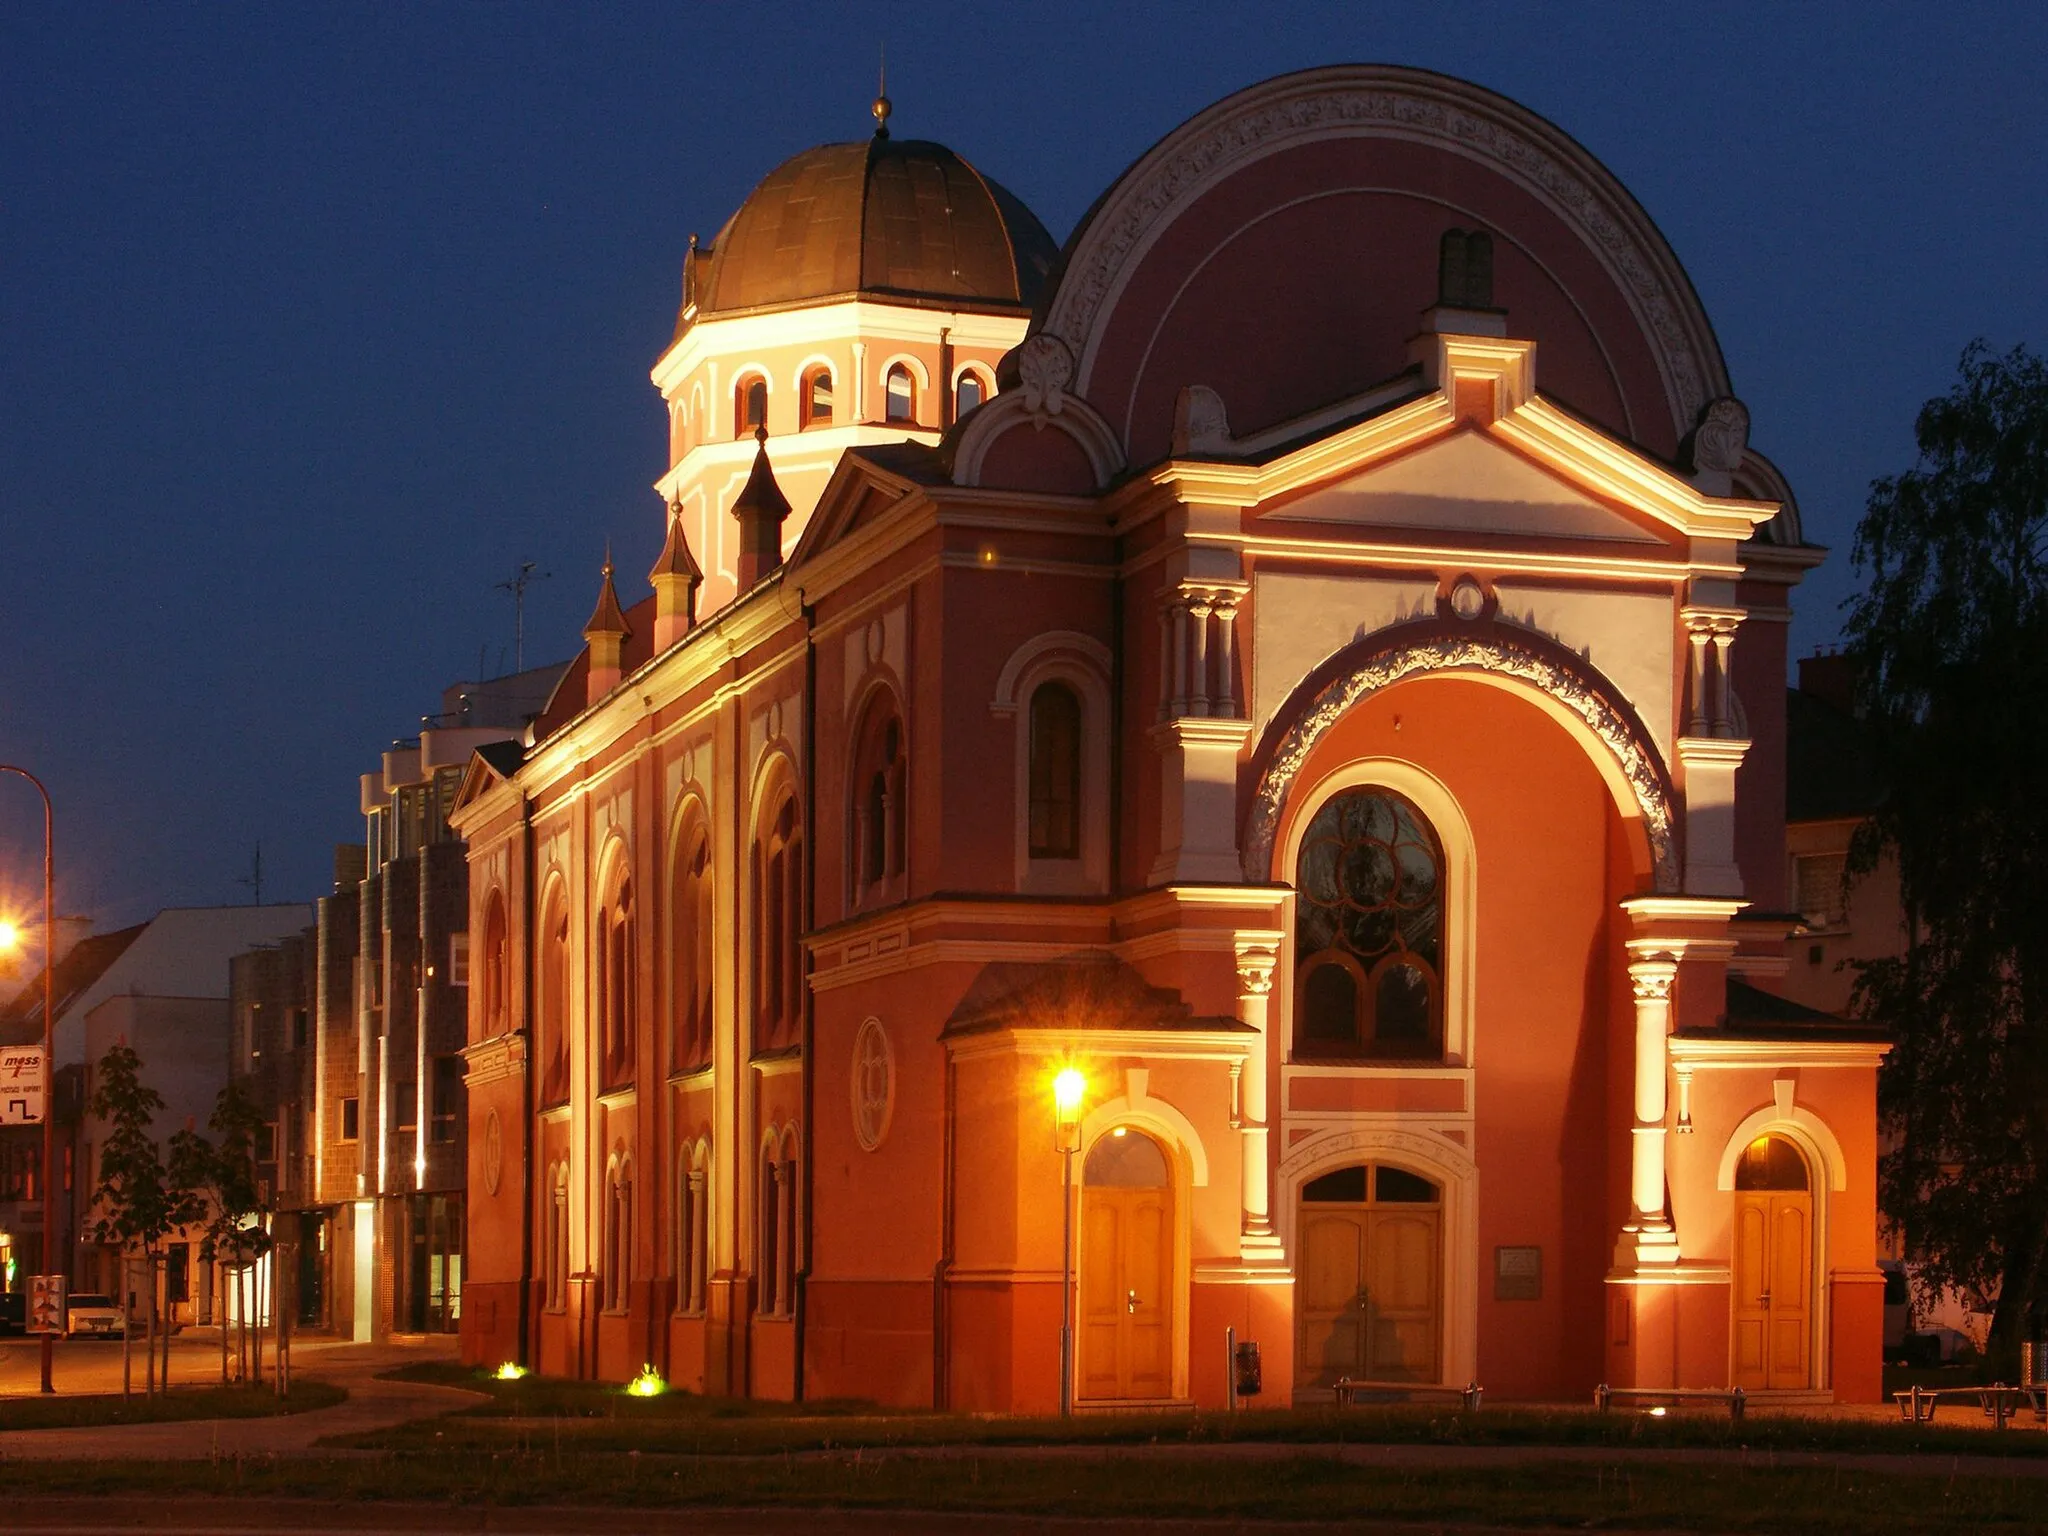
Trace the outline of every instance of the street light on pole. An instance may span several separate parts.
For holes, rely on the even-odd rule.
[[[28,780],[42,798],[44,813],[44,995],[42,1015],[43,1031],[43,1142],[42,1171],[43,1211],[43,1273],[53,1273],[55,1232],[54,1037],[54,969],[55,961],[53,815],[51,800],[46,787],[36,775],[14,764],[0,764],[0,773],[11,773]],[[41,1391],[53,1392],[54,1335],[41,1334]]]
[[[1073,1156],[1080,1149],[1081,1109],[1087,1082],[1081,1071],[1069,1065],[1054,1078],[1055,1148],[1063,1158],[1062,1294],[1061,1298],[1060,1409],[1063,1416],[1071,1414],[1074,1400],[1075,1340],[1073,1297]]]

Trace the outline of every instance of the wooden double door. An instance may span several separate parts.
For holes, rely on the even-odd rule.
[[[1435,1382],[1441,1374],[1442,1203],[1439,1185],[1396,1167],[1364,1166],[1339,1170],[1307,1184],[1301,1196],[1296,1303],[1297,1350],[1296,1379],[1300,1387],[1328,1387],[1339,1381]]]
[[[1078,1396],[1096,1400],[1160,1400],[1174,1397],[1175,1251],[1175,1204],[1169,1163],[1159,1144],[1135,1129],[1122,1128],[1099,1140],[1085,1160],[1080,1222]]]
[[[1787,1139],[1766,1135],[1746,1149],[1737,1167],[1734,1222],[1732,1351],[1733,1384],[1749,1391],[1806,1388],[1812,1386],[1813,1202],[1805,1160]]]

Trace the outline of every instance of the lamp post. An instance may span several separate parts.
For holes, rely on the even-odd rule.
[[[53,812],[49,792],[37,776],[22,767],[0,763],[0,772],[16,774],[32,784],[43,800],[45,853],[44,878],[43,1122],[42,1186],[43,1190],[43,1273],[51,1274],[55,1236],[54,1037],[53,1017],[55,948],[54,903]],[[54,1335],[41,1334],[41,1392],[53,1393]]]
[[[1073,1268],[1073,1158],[1080,1145],[1081,1118],[1080,1110],[1086,1087],[1085,1076],[1071,1065],[1058,1073],[1054,1080],[1055,1133],[1054,1146],[1063,1158],[1062,1297],[1060,1380],[1060,1409],[1062,1416],[1071,1415],[1074,1399],[1075,1347]]]

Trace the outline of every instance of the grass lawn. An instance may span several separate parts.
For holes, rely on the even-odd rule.
[[[2048,1529],[2048,1501],[2037,1479],[1924,1477],[1750,1464],[1539,1464],[1450,1470],[1363,1468],[1314,1454],[1281,1451],[1258,1463],[1188,1454],[1054,1459],[967,1453],[943,1458],[771,1457],[704,1461],[681,1457],[593,1455],[539,1447],[487,1456],[422,1453],[370,1459],[157,1464],[17,1462],[9,1466],[10,1496],[18,1498],[145,1493],[304,1498],[329,1502],[424,1501],[471,1506],[884,1508],[1135,1519],[1143,1516],[1294,1520],[1422,1520],[1531,1529],[1840,1533],[1943,1533]]]
[[[1171,1445],[1260,1442],[1307,1446],[1358,1443],[1500,1446],[1561,1445],[1625,1449],[1708,1448],[1759,1450],[2048,1456],[2048,1435],[2023,1426],[1996,1435],[1968,1427],[1757,1413],[1736,1425],[1721,1410],[1686,1410],[1655,1419],[1642,1411],[1597,1412],[1513,1407],[1484,1408],[1474,1415],[1447,1406],[1366,1406],[1345,1410],[1314,1408],[1027,1418],[884,1411],[851,1402],[791,1405],[701,1397],[679,1391],[644,1400],[596,1383],[536,1378],[504,1383],[452,1364],[423,1364],[391,1373],[402,1378],[465,1387],[488,1394],[485,1403],[450,1416],[332,1440],[335,1447],[403,1451],[422,1446],[481,1454],[516,1452],[542,1443],[580,1452],[664,1455],[761,1455],[822,1450],[878,1450],[944,1446]]]
[[[331,1407],[347,1399],[346,1390],[322,1381],[301,1378],[282,1401],[270,1389],[260,1386],[178,1387],[150,1399],[138,1391],[127,1400],[118,1394],[32,1396],[0,1398],[0,1431],[211,1419],[264,1417]]]

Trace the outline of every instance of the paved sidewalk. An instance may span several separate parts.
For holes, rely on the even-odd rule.
[[[294,1374],[331,1382],[348,1390],[348,1401],[331,1408],[274,1417],[38,1429],[0,1433],[0,1459],[25,1460],[209,1460],[221,1457],[304,1455],[321,1437],[369,1431],[454,1411],[477,1401],[477,1395],[453,1388],[378,1379],[378,1373],[418,1361],[453,1358],[452,1338],[370,1345],[301,1341],[294,1346]]]

